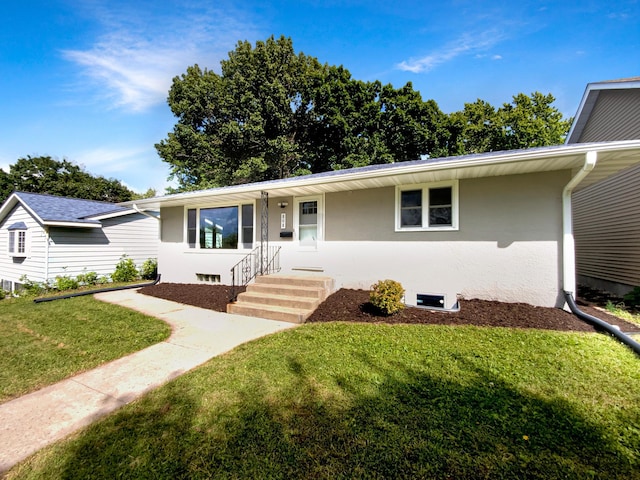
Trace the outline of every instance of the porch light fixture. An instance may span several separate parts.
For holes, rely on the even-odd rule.
[[[286,202],[278,202],[277,204],[280,208],[284,208],[288,206],[288,202],[284,201]]]

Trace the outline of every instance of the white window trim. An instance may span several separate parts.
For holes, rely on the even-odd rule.
[[[28,257],[29,252],[28,233],[28,229],[16,229],[12,230],[9,230],[7,239],[8,241],[7,249],[9,256],[19,258],[24,258]],[[24,252],[20,252],[16,249],[18,249],[20,233],[24,233]],[[14,237],[14,241],[13,250],[10,249],[11,245],[10,238],[13,233]]]
[[[459,197],[458,180],[447,181],[428,183],[405,185],[396,186],[395,209],[395,232],[438,231],[455,231],[459,230]],[[429,197],[428,192],[431,188],[452,187],[452,225],[440,226],[429,226]],[[401,193],[408,190],[422,190],[422,227],[401,227]]]
[[[323,242],[324,238],[324,195],[318,195],[299,197],[294,197],[293,218],[294,243],[299,250],[312,251],[317,250],[319,243]],[[309,201],[317,201],[317,237],[315,245],[301,245],[299,238],[300,204]]]
[[[183,242],[186,252],[205,252],[215,254],[227,254],[235,252],[250,252],[256,245],[256,227],[257,221],[256,202],[244,202],[237,204],[227,204],[200,206],[184,206],[183,221]],[[239,235],[238,248],[234,249],[222,248],[201,248],[199,238],[200,230],[200,212],[202,209],[221,208],[227,207],[238,207],[238,233]],[[250,204],[253,206],[253,229],[252,248],[245,248],[240,240],[242,233],[242,205],[247,205]],[[196,210],[196,234],[195,245],[192,249],[189,245],[188,232],[188,210]]]

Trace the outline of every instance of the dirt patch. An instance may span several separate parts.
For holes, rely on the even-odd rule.
[[[378,315],[369,302],[369,292],[362,290],[340,289],[323,302],[306,322],[348,321],[382,323],[397,323],[496,326],[516,328],[532,328],[553,330],[594,332],[595,328],[562,309],[537,307],[522,303],[508,303],[472,299],[460,301],[461,307],[460,312],[440,312],[421,308],[409,307],[395,315],[387,317]],[[144,287],[139,292],[149,295],[203,308],[224,312],[230,295],[230,286],[220,285],[184,284],[162,283],[154,286]],[[624,331],[636,331],[638,327],[597,309],[587,299],[579,299],[580,308],[585,312],[618,326]]]

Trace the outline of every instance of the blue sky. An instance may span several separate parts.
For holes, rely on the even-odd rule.
[[[588,82],[640,76],[640,3],[635,0],[589,1],[484,1],[480,0],[430,1],[327,1],[315,0],[269,1],[86,0],[5,1],[0,22],[0,167],[6,169],[20,157],[46,155],[79,163],[90,173],[120,180],[137,192],[152,187],[162,192],[170,169],[157,155],[154,145],[170,132],[176,122],[165,101],[172,79],[196,63],[219,72],[219,64],[240,40],[264,40],[271,35],[292,37],[295,49],[332,65],[344,65],[357,80],[377,80],[400,87],[410,80],[425,100],[434,99],[445,113],[455,111],[480,98],[498,107],[520,92],[552,93],[556,98],[555,106],[567,117],[573,116]]]

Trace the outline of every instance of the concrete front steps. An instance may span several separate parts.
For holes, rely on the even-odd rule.
[[[323,301],[333,292],[334,282],[332,278],[321,276],[282,275],[258,276],[254,283],[247,286],[247,291],[239,294],[236,302],[227,306],[227,312],[262,318],[295,323],[303,323],[319,305]]]

